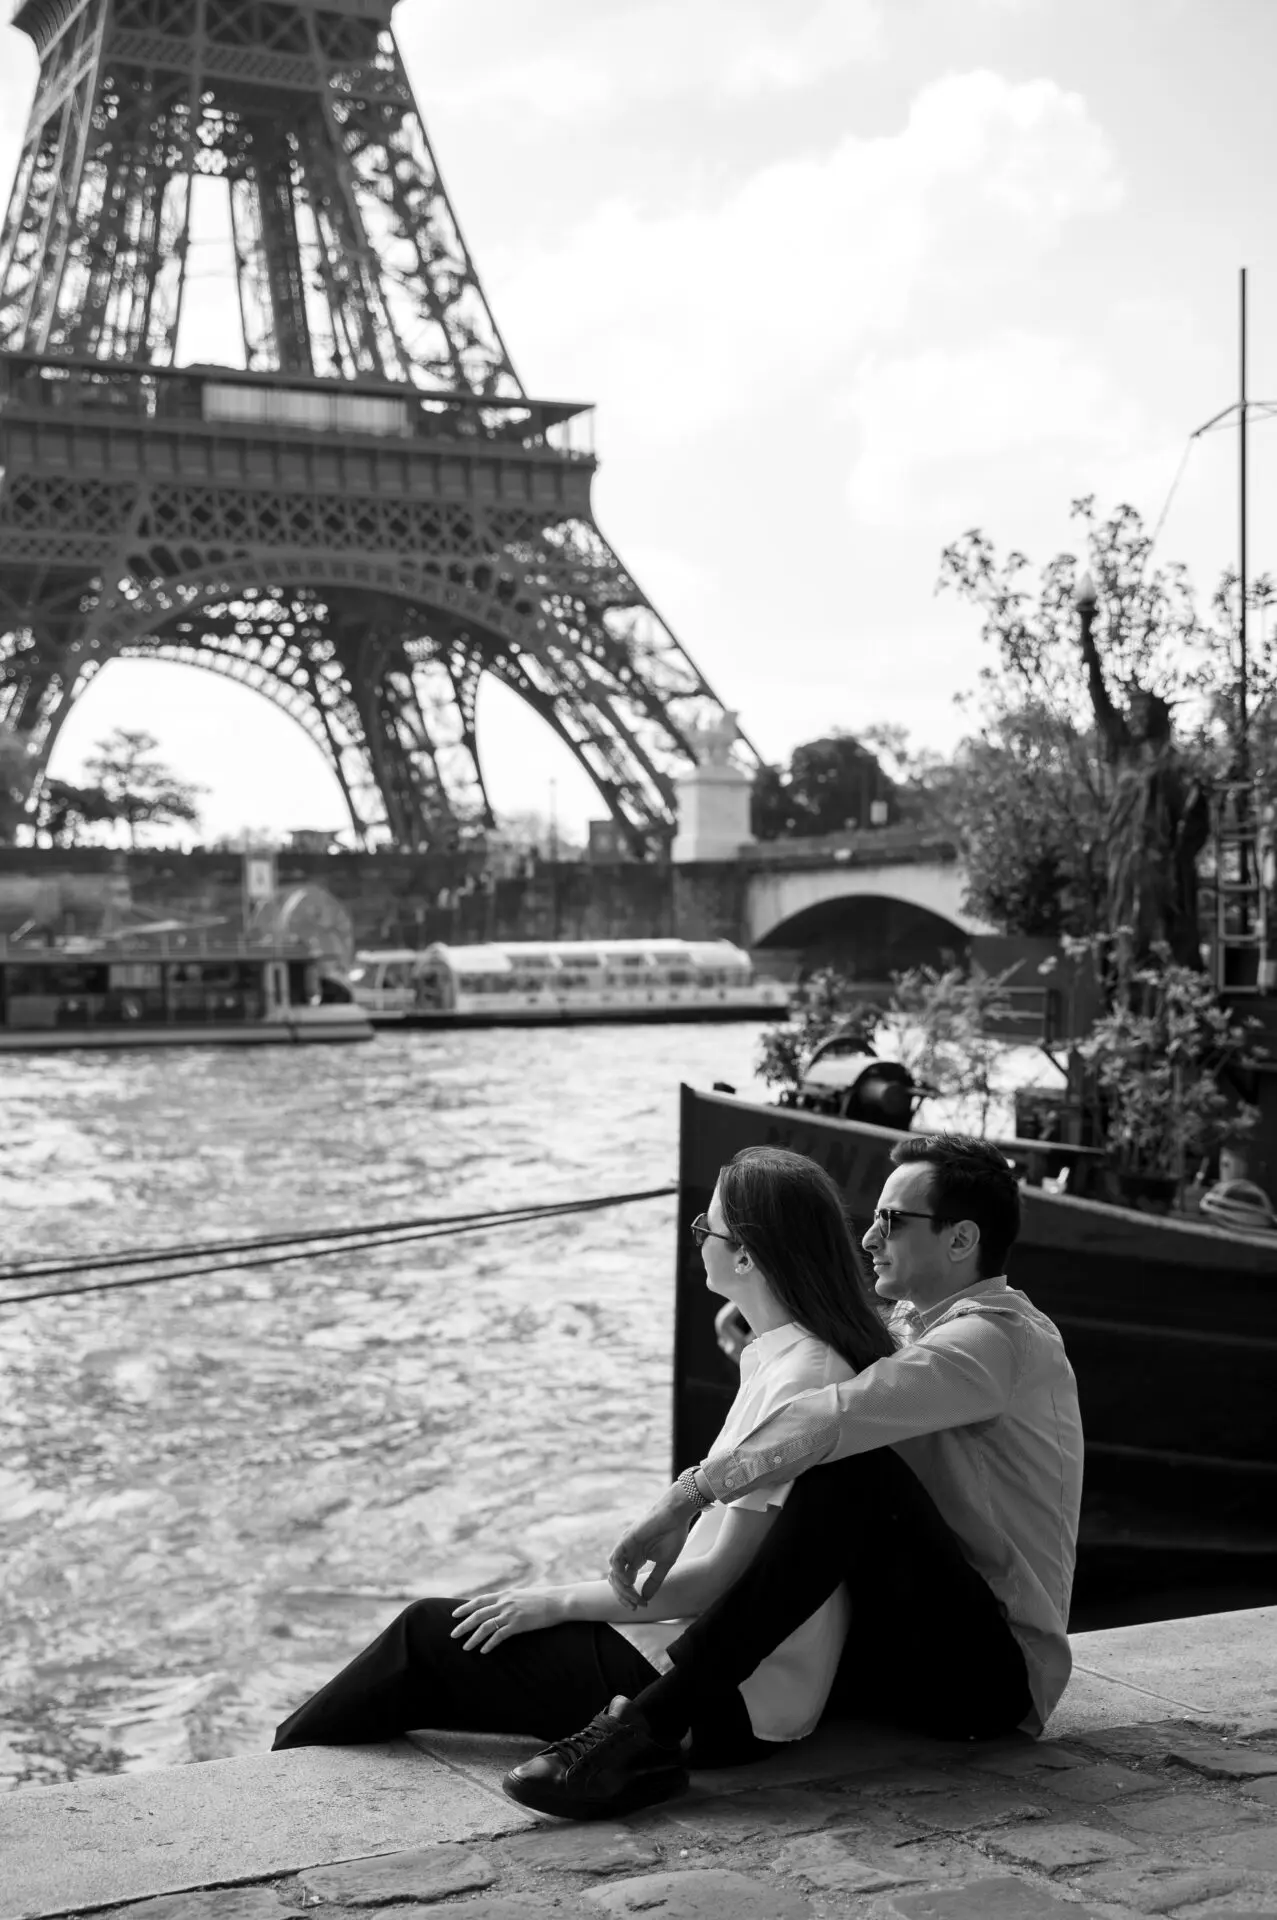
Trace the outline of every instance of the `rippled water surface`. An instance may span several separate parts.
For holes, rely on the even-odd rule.
[[[667,1200],[565,1221],[0,1311],[0,1782],[51,1781],[80,1769],[139,1768],[263,1749],[279,1719],[414,1595],[509,1578],[574,1578],[599,1570],[621,1521],[664,1484],[668,1465],[674,1202]],[[676,1175],[678,1080],[750,1088],[759,1027],[708,1025],[383,1035],[371,1046],[0,1058],[0,1199],[8,1260],[578,1196],[662,1184]]]

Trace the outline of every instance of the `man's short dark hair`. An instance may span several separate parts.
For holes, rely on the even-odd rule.
[[[970,1219],[979,1228],[978,1271],[981,1278],[991,1278],[1005,1271],[1008,1252],[1018,1236],[1021,1222],[1021,1205],[1018,1181],[1004,1155],[994,1144],[980,1138],[950,1133],[904,1136],[891,1151],[893,1165],[928,1164],[934,1171],[929,1195],[935,1224],[933,1229]]]

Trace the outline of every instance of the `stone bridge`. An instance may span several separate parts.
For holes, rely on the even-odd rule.
[[[827,843],[804,841],[776,842],[744,850],[740,939],[749,947],[781,954],[802,954],[809,962],[825,958],[850,965],[863,977],[881,978],[904,966],[937,961],[946,951],[963,952],[973,936],[992,931],[965,908],[966,876],[953,841],[915,828],[894,827],[843,835]]]
[[[984,930],[962,907],[965,877],[952,842],[908,827],[888,827],[824,839],[745,845],[733,859],[681,863],[627,861],[487,864],[483,855],[281,853],[277,864],[280,889],[319,882],[349,911],[358,944],[423,946],[432,940],[594,939],[612,937],[728,938],[759,952],[765,963],[784,971],[789,961],[850,965],[861,979],[885,980],[892,971],[964,950],[971,936]],[[241,859],[233,853],[0,848],[0,933],[35,918],[57,934],[92,933],[123,918],[213,917],[238,926],[243,884]]]

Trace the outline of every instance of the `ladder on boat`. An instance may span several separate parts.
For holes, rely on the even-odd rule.
[[[1277,924],[1273,921],[1277,900],[1277,798],[1258,782],[1226,782],[1216,788],[1213,811],[1214,885],[1213,962],[1216,989],[1233,994],[1263,994],[1277,988]]]

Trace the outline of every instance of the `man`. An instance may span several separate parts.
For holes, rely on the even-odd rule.
[[[878,1295],[897,1303],[892,1323],[902,1346],[851,1380],[794,1398],[766,1419],[738,1447],[687,1469],[612,1555],[610,1579],[618,1596],[635,1606],[652,1598],[680,1553],[695,1513],[755,1488],[796,1481],[763,1547],[734,1587],[669,1646],[670,1669],[631,1702],[619,1696],[579,1734],[554,1744],[506,1775],[505,1790],[523,1804],[568,1818],[606,1817],[673,1796],[688,1785],[681,1741],[706,1704],[739,1684],[844,1582],[850,1594],[852,1624],[829,1705],[953,1739],[1040,1731],[1066,1684],[1071,1663],[1066,1631],[1080,1506],[1082,1441],[1076,1386],[1058,1331],[1005,1277],[1006,1256],[1020,1229],[1020,1198],[1014,1175],[997,1147],[975,1138],[942,1134],[901,1138],[864,1246],[872,1259]],[[653,1568],[639,1592],[636,1576],[649,1561]]]

